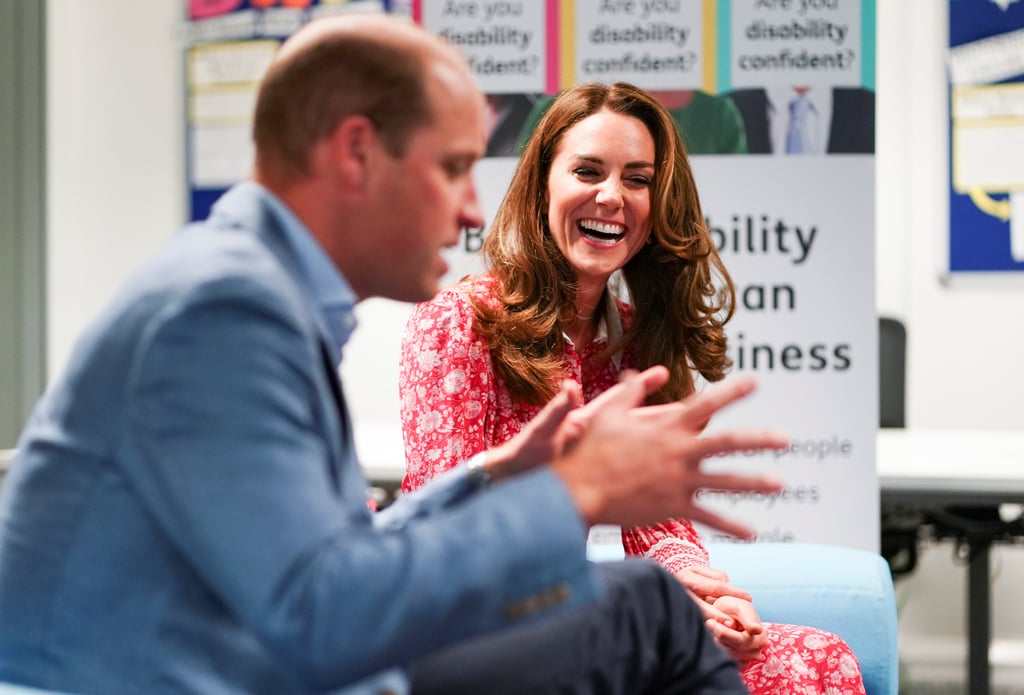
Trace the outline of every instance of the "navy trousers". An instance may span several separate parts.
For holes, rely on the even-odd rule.
[[[701,612],[679,581],[653,562],[641,560],[599,564],[598,571],[605,589],[600,600],[564,616],[511,629],[456,646],[414,664],[411,669],[413,695],[501,695],[517,693],[600,695],[650,694],[725,695],[749,693],[740,678],[737,664],[717,645],[705,627]]]

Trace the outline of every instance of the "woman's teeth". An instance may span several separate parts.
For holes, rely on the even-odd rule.
[[[607,244],[613,244],[619,241],[625,236],[626,230],[622,225],[611,223],[604,223],[591,220],[585,220],[577,222],[577,227],[582,235],[597,242]]]

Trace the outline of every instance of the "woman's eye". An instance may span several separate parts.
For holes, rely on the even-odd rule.
[[[648,187],[652,185],[652,181],[650,178],[642,176],[635,176],[628,179],[629,182],[637,186],[644,187]]]
[[[597,172],[591,168],[581,167],[573,170],[573,172],[576,176],[583,177],[593,177],[597,175]]]

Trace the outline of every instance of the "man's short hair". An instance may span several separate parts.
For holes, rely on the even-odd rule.
[[[264,78],[256,102],[253,133],[258,161],[261,167],[289,177],[300,177],[308,173],[309,155],[315,145],[330,135],[344,118],[362,114],[373,123],[384,145],[393,156],[400,156],[416,128],[431,124],[434,115],[428,93],[424,52],[416,50],[412,43],[355,31],[327,32],[272,64]]]

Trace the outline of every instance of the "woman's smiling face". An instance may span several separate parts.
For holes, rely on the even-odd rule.
[[[552,237],[573,268],[581,285],[603,285],[611,274],[625,265],[647,241],[650,235],[650,206],[655,170],[655,145],[650,133],[640,119],[606,110],[601,110],[579,122],[566,131],[554,157],[547,183],[546,195],[548,224]]]

